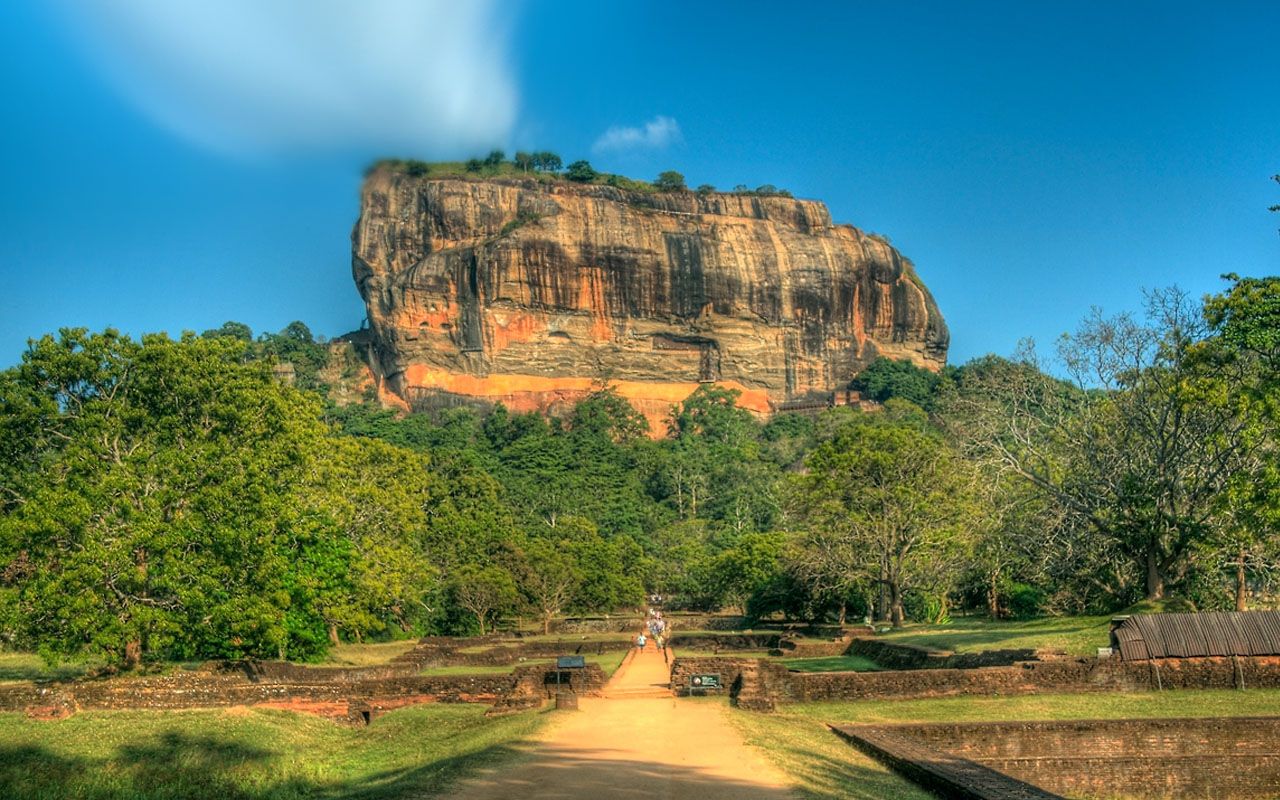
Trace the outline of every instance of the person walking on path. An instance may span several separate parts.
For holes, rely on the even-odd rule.
[[[639,650],[644,651],[646,644],[646,638],[643,632],[637,636],[636,645]]]

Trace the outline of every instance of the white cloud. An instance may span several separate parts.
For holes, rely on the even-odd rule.
[[[186,139],[211,149],[236,153],[260,153],[360,149],[415,156],[502,144],[507,137],[516,115],[516,91],[507,61],[507,39],[501,15],[510,15],[510,7],[499,0],[379,0],[370,3],[347,0],[67,0],[67,16],[114,85],[152,119]]]
[[[646,148],[651,149],[660,149],[682,141],[681,129],[675,119],[664,116],[658,116],[639,127],[612,126],[597,139],[592,148],[596,153],[603,152]]]

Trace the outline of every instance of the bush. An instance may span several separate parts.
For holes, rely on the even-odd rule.
[[[1011,616],[1019,619],[1023,619],[1041,616],[1045,608],[1047,597],[1043,590],[1028,584],[1015,582],[1009,588],[1006,600],[1008,610]]]
[[[686,191],[687,189],[684,176],[678,172],[669,170],[660,173],[653,184],[658,191],[665,192]]]
[[[586,160],[580,160],[572,163],[568,166],[565,175],[568,180],[581,183],[589,183],[595,180],[598,174]]]

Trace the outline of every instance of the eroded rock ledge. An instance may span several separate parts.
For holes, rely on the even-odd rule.
[[[881,354],[937,370],[944,364],[949,335],[936,304],[908,260],[885,242],[847,225],[834,225],[822,202],[750,195],[628,192],[613,187],[527,180],[414,177],[384,167],[371,173],[362,190],[361,214],[353,232],[353,274],[368,311],[370,360],[385,400],[420,408],[470,401],[503,402],[515,410],[557,411],[607,381],[655,423],[701,383],[713,382],[742,391],[740,404],[762,414],[799,402],[825,401],[841,393],[859,370]]]

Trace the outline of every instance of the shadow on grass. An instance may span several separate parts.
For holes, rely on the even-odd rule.
[[[168,732],[149,742],[120,745],[112,757],[102,760],[61,755],[44,746],[30,744],[0,748],[0,799],[13,800],[204,800],[378,800],[431,794],[448,788],[459,778],[474,770],[512,760],[518,751],[506,744],[450,757],[430,759],[412,767],[381,772],[356,779],[327,781],[272,777],[272,762],[277,752],[211,737]]]
[[[543,748],[530,758],[528,748],[504,744],[443,758],[427,758],[412,766],[351,778],[327,781],[304,777],[279,777],[271,775],[276,752],[209,737],[169,732],[148,743],[123,745],[108,759],[67,758],[41,745],[0,747],[0,798],[7,800],[272,800],[384,800],[446,794],[461,778],[480,773],[464,795],[468,798],[527,798],[537,787],[558,797],[637,798],[669,797],[705,800],[789,800],[794,796],[787,789],[755,783],[746,768],[741,779],[732,779],[670,764],[640,762],[612,757],[611,751]]]

